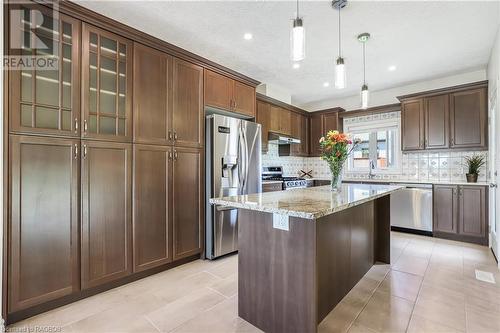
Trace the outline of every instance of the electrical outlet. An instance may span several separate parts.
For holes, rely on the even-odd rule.
[[[287,231],[289,231],[289,217],[288,215],[273,213],[273,228],[282,230]]]

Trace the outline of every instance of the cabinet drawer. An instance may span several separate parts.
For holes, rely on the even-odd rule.
[[[282,183],[263,183],[262,186],[262,192],[266,192],[281,191],[282,189]]]

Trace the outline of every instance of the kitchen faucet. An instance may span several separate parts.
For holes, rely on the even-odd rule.
[[[368,177],[369,179],[373,179],[374,175],[373,171],[375,168],[375,164],[373,160],[371,158],[369,161],[369,172]]]

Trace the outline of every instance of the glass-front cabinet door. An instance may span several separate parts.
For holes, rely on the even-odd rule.
[[[132,113],[131,108],[132,86],[132,42],[119,36],[84,23],[82,27],[82,56],[83,108],[82,137],[102,139],[114,141],[131,141],[132,135]]]
[[[80,78],[79,73],[80,37],[80,21],[62,14],[52,15],[53,11],[41,6],[22,7],[22,5],[17,8],[18,15],[10,15],[11,20],[16,20],[9,25],[12,30],[10,36],[10,55],[19,57],[26,64],[9,70],[10,88],[10,131],[14,133],[41,134],[63,136],[80,136]]]

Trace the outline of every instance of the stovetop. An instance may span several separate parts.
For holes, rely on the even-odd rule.
[[[263,180],[281,181],[296,181],[305,180],[304,178],[296,177],[292,177],[276,176],[273,176],[269,177],[263,177]]]

